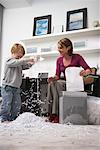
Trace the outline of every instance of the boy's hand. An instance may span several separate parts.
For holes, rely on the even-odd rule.
[[[33,64],[35,63],[35,59],[34,58],[30,58],[29,62],[28,60],[28,64],[34,65]]]

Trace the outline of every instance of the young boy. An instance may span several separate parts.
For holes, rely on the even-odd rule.
[[[24,47],[20,44],[17,44],[17,43],[13,45],[11,49],[11,58],[8,59],[5,64],[4,75],[4,77],[2,83],[1,93],[2,97],[1,112],[0,111],[1,122],[7,121],[11,121],[15,120],[18,115],[20,112],[21,105],[20,88],[22,81],[22,70],[27,69],[28,69],[35,63],[34,59],[29,59],[21,58],[24,56],[25,52],[25,51]]]

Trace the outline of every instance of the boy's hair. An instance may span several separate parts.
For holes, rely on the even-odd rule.
[[[25,55],[25,51],[24,47],[20,44],[19,43],[15,43],[12,47],[11,50],[12,55],[13,53],[17,53],[18,51],[22,51],[23,55]]]
[[[71,40],[68,39],[68,38],[64,38],[58,41],[59,46],[60,44],[63,48],[64,45],[67,49],[68,47],[68,54],[71,56],[73,53],[73,45],[71,41]]]

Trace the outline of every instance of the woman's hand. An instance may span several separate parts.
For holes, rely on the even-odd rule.
[[[59,79],[59,77],[55,75],[54,77],[49,77],[47,81],[48,81],[48,83],[55,81]]]
[[[54,77],[49,77],[47,81],[48,81],[48,83],[52,82],[54,79]]]
[[[85,69],[87,70],[83,70],[80,72],[80,76],[86,76],[90,74],[91,74],[91,70],[89,69]]]

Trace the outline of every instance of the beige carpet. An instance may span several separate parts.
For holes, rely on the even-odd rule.
[[[70,150],[100,150],[100,127],[98,124],[97,126],[95,125],[92,126],[88,125],[81,126],[77,125],[65,125],[53,123],[49,123],[44,121],[44,118],[42,118],[38,117],[31,113],[24,113],[18,117],[15,121],[8,123],[0,123],[0,150]]]

